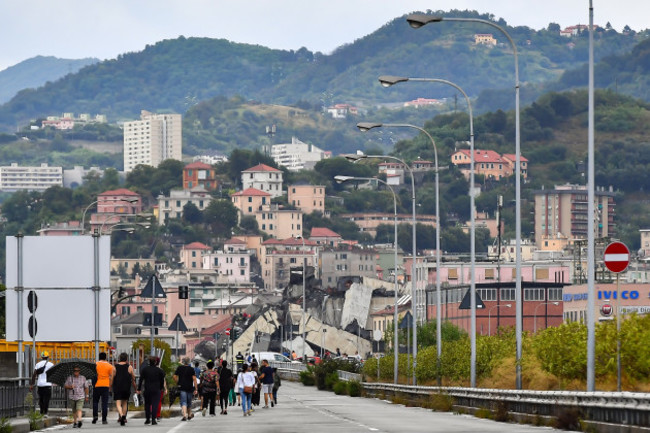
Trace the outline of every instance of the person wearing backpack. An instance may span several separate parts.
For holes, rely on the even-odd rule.
[[[207,408],[209,407],[210,415],[215,416],[216,397],[219,393],[219,375],[216,370],[214,370],[214,361],[209,361],[206,365],[207,369],[201,373],[201,379],[200,384],[202,396],[202,416],[206,415]]]

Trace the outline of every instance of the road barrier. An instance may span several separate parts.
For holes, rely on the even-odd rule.
[[[457,409],[464,408],[470,412],[479,409],[487,409],[495,413],[499,411],[508,414],[510,418],[520,421],[539,424],[543,419],[547,423],[573,415],[581,422],[600,432],[623,432],[646,431],[650,426],[650,393],[616,392],[546,391],[488,389],[453,387],[417,386],[363,382],[363,388],[367,395],[385,398],[392,396],[398,396],[409,399],[416,404],[435,395],[447,395],[453,399],[453,407]]]

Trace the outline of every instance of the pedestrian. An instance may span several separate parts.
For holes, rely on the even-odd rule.
[[[273,391],[273,401],[276,406],[277,404],[277,394],[278,390],[281,385],[281,380],[280,376],[277,372],[277,368],[273,367],[273,377],[274,379],[272,391]]]
[[[73,375],[69,376],[66,380],[64,387],[68,391],[67,394],[73,414],[73,428],[82,428],[82,411],[84,402],[88,400],[89,393],[89,389],[86,377],[80,374],[80,366],[73,366]]]
[[[336,351],[336,357],[341,357],[341,352],[339,348],[337,346]]]
[[[255,362],[251,364],[250,371],[253,375],[255,379],[254,391],[253,392],[251,402],[253,406],[260,406],[261,383],[259,379],[259,365]],[[252,407],[250,408],[254,411]]]
[[[262,391],[264,395],[264,400],[265,404],[264,408],[269,409],[269,399],[272,408],[274,406],[273,395],[273,387],[274,381],[273,368],[269,366],[268,360],[262,360],[262,366],[260,370],[260,374],[259,378],[261,382]]]
[[[161,390],[159,402],[156,413],[155,417],[158,422],[159,422],[161,417],[162,403],[164,399],[164,395],[165,391]],[[160,366],[160,361],[161,363],[160,357],[156,357],[155,360],[155,364],[156,366]],[[164,384],[166,390],[166,378]]]
[[[194,368],[190,366],[190,361],[189,357],[184,357],[182,360],[182,365],[178,366],[173,376],[174,380],[177,384],[180,394],[180,401],[183,418],[182,421],[186,421],[193,418],[192,407],[191,407],[193,396],[198,394],[197,387],[197,379]]]
[[[55,365],[49,361],[49,351],[41,351],[41,360],[34,366],[34,370],[30,382],[30,391],[32,391],[35,383],[36,384],[39,403],[39,413],[45,417],[48,417],[49,404],[52,392],[52,383],[47,381],[47,376],[46,372]]]
[[[291,358],[292,360],[296,360],[297,359],[297,355],[295,351],[292,350],[291,354]]]
[[[108,412],[108,402],[109,392],[115,373],[115,368],[107,360],[107,355],[104,351],[98,354],[99,359],[96,364],[97,379],[94,385],[93,394],[93,415],[92,424],[96,424],[98,420],[98,414],[99,400],[102,399],[102,424],[108,424],[107,418]]]
[[[246,363],[250,366],[252,364],[253,358],[251,354],[247,353],[246,354]]]
[[[142,369],[137,388],[137,394],[142,393],[142,384],[144,380],[144,394],[145,424],[157,425],[156,415],[161,393],[166,393],[167,389],[165,383],[165,374],[163,370],[157,366],[156,357],[151,355],[148,365]]]
[[[361,357],[358,352],[357,350],[355,353],[355,359],[358,363],[359,362],[361,361]]]
[[[233,387],[233,375],[231,370],[227,367],[228,363],[224,359],[221,363],[222,366],[219,377],[219,387],[220,391],[219,396],[221,411],[221,415],[227,415],[227,410],[230,396],[230,392]]]
[[[201,373],[201,380],[199,385],[202,397],[202,407],[201,405],[202,416],[205,416],[209,406],[209,412],[213,417],[215,414],[216,396],[220,394],[219,383],[219,375],[215,369],[214,371],[214,362],[208,361],[206,365],[207,369]]]
[[[248,364],[243,364],[242,371],[238,374],[236,387],[242,397],[242,404],[243,416],[250,416],[252,412],[251,400],[256,380],[254,375],[248,369]]]
[[[236,362],[236,366],[238,371],[241,369],[244,363],[244,357],[241,353],[240,350],[236,356],[235,355]]]
[[[113,381],[113,398],[115,401],[119,418],[118,420],[123,427],[126,422],[126,418],[128,410],[128,404],[131,393],[131,388],[136,389],[136,382],[133,368],[128,362],[128,354],[123,352],[118,356],[118,362],[115,366],[115,375]]]

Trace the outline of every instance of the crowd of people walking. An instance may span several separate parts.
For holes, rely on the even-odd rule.
[[[160,366],[160,359],[154,356],[148,357],[140,368],[137,381],[135,371],[126,353],[121,353],[114,364],[107,361],[107,354],[103,352],[98,355],[98,362],[89,365],[95,370],[83,375],[80,363],[74,363],[62,385],[66,391],[68,407],[72,409],[73,428],[81,428],[83,424],[83,407],[88,401],[92,382],[92,424],[108,424],[109,398],[112,393],[119,424],[123,426],[127,423],[129,401],[133,400],[135,405],[144,404],[145,425],[157,425],[161,418],[162,400],[169,394],[170,408],[178,397],[183,421],[189,421],[194,418],[193,401],[200,400],[200,412],[202,416],[216,416],[217,400],[220,408],[220,415],[228,415],[228,408],[236,406],[241,408],[244,417],[252,415],[263,399],[262,409],[268,409],[277,405],[277,394],[282,382],[276,370],[270,366],[268,360],[262,360],[260,365],[252,355],[245,357],[238,353],[233,371],[226,360],[208,361],[202,370],[198,362],[191,366],[189,357],[183,358],[171,377],[175,386],[168,386],[164,371]],[[43,350],[40,362],[36,364],[30,384],[30,390],[37,386],[40,413],[47,417],[53,382],[48,381],[48,372],[54,365],[49,359],[49,353]]]

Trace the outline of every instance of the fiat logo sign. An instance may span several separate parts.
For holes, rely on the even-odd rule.
[[[600,312],[601,310],[601,315],[608,317],[612,315],[613,311],[613,308],[611,304],[603,304],[601,307]]]

